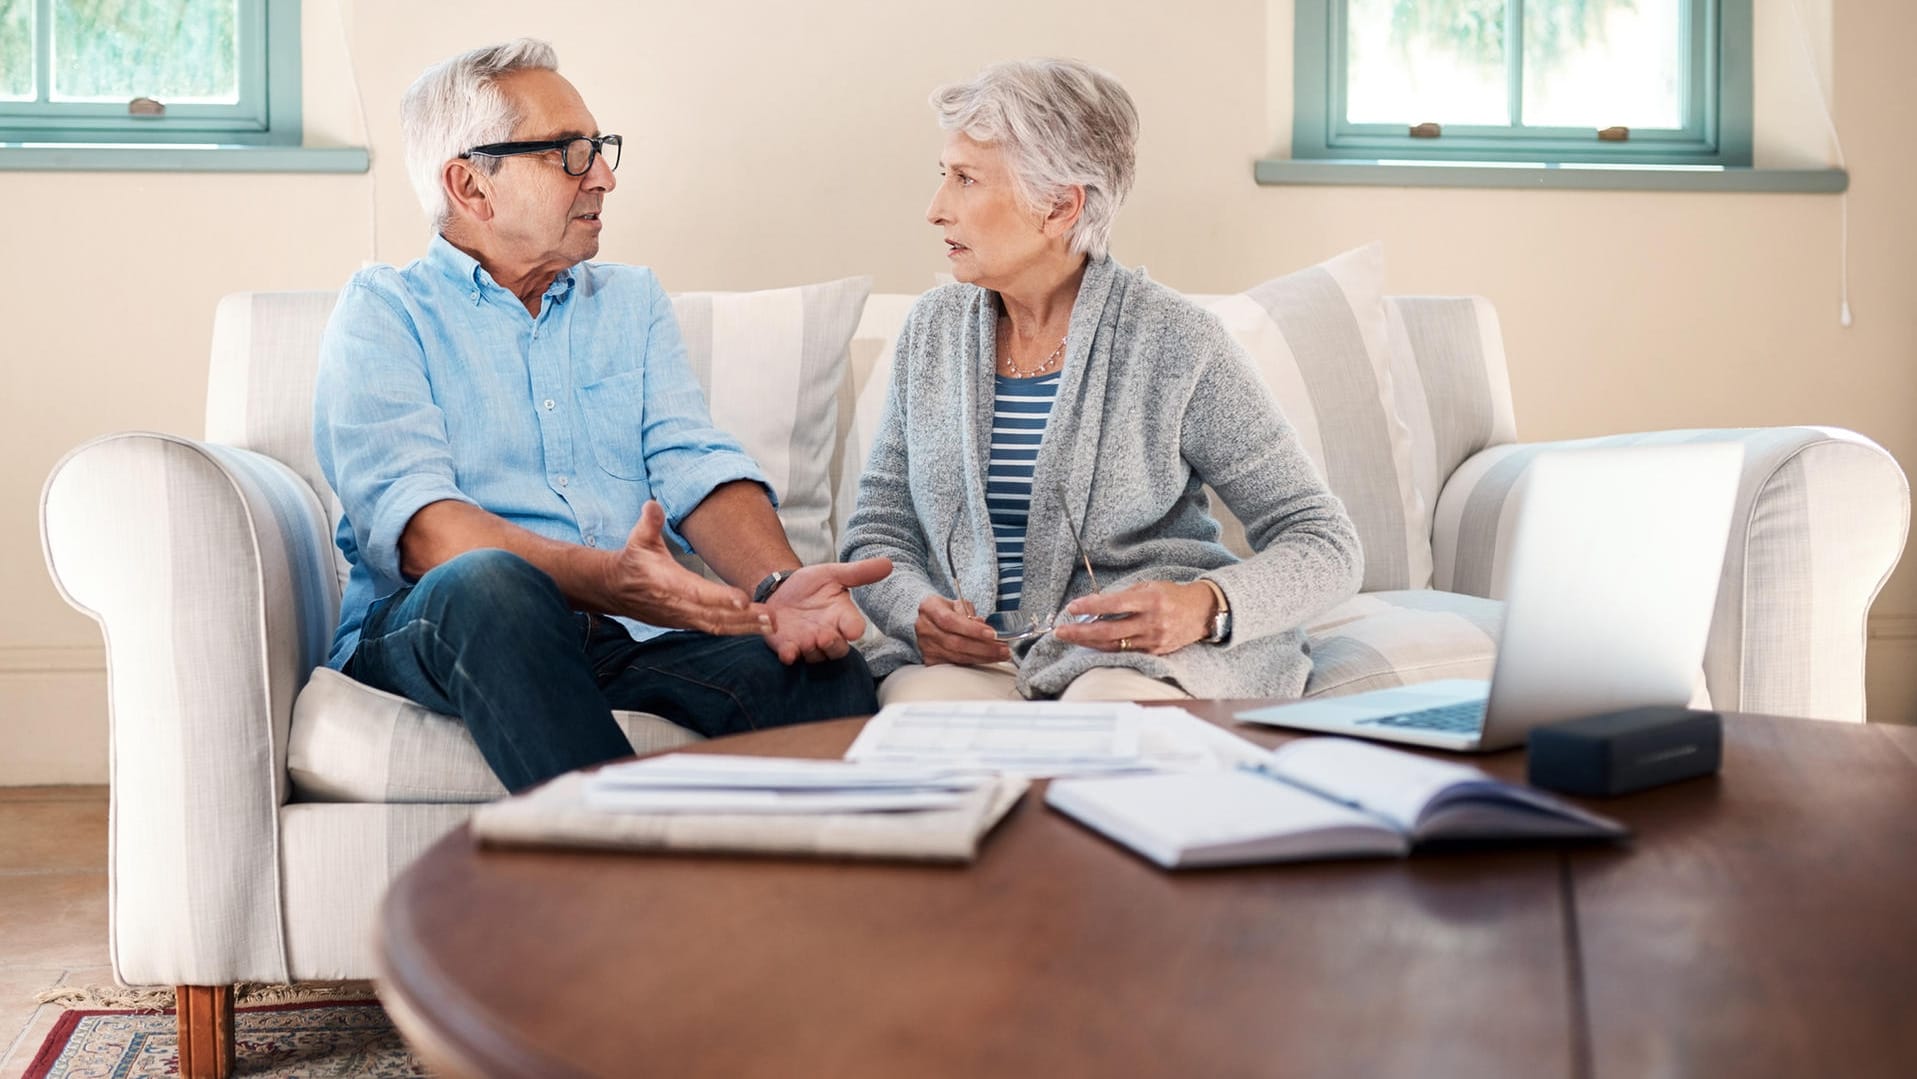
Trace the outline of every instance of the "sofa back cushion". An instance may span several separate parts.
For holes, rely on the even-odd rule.
[[[324,508],[329,528],[336,528],[342,509],[318,464],[313,441],[313,409],[320,340],[338,297],[337,290],[238,293],[225,296],[216,307],[208,380],[205,427],[205,440],[255,451],[286,464],[312,487]],[[336,573],[335,599],[344,585],[348,568],[329,533],[324,541],[332,551]]]
[[[841,535],[856,505],[858,485],[883,409],[894,360],[897,339],[918,294],[871,294],[851,341],[845,377],[839,388],[839,446],[834,458],[833,482],[835,494],[835,537]]]
[[[1489,447],[1517,440],[1509,380],[1497,316],[1489,301],[1479,297],[1390,297],[1385,303],[1391,340],[1392,383],[1397,413],[1404,418],[1410,440],[1412,476],[1424,515],[1417,523],[1423,535],[1431,537],[1438,498],[1445,482],[1468,457]]]
[[[1413,477],[1412,437],[1397,407],[1385,300],[1383,246],[1374,243],[1232,295],[1193,295],[1192,300],[1218,317],[1246,353],[1282,413],[1297,432],[1306,453],[1353,519],[1365,556],[1364,592],[1427,587],[1431,576],[1429,511]],[[1214,495],[1214,509],[1243,555],[1242,529]]]
[[[779,516],[795,553],[807,564],[836,558],[833,468],[841,449],[840,418],[849,342],[867,304],[871,279],[860,277],[807,286],[742,293],[684,293],[672,299],[691,365],[705,394],[714,425],[734,436],[758,463],[780,497]]]

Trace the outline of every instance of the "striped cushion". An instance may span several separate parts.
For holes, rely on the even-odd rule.
[[[318,465],[313,438],[314,393],[320,340],[339,293],[328,291],[234,293],[223,298],[216,308],[207,388],[205,440],[252,450],[286,464],[306,482],[319,498],[328,523],[328,546],[343,510]],[[332,548],[335,597],[343,590],[349,568],[342,553]]]
[[[872,282],[864,276],[815,285],[746,293],[684,293],[672,300],[687,347],[689,361],[705,393],[715,426],[737,438],[766,474],[780,498],[779,515],[795,552],[807,563],[832,560],[835,550],[831,465],[842,442],[839,436],[840,390],[846,371],[849,341],[859,323]]]
[[[459,803],[490,801],[506,794],[461,721],[428,710],[403,697],[368,687],[338,672],[324,668],[316,670],[294,706],[286,766],[297,801]],[[614,712],[636,753],[654,752],[701,740],[698,735],[650,713]]]
[[[1245,349],[1281,411],[1298,433],[1306,452],[1354,520],[1365,555],[1364,591],[1423,587],[1430,581],[1431,563],[1427,506],[1414,479],[1411,436],[1396,408],[1383,286],[1383,247],[1376,243],[1230,296],[1190,297],[1217,317]],[[1243,555],[1242,530],[1215,501],[1228,540]]]
[[[1332,609],[1306,627],[1313,665],[1304,693],[1307,698],[1341,695],[1444,678],[1490,678],[1494,663],[1503,605],[1497,601],[1466,595],[1420,589],[1364,593]]]
[[[1385,300],[1392,345],[1392,383],[1397,413],[1406,420],[1411,443],[1414,481],[1425,516],[1416,523],[1423,534],[1430,535],[1434,510],[1444,482],[1465,459],[1488,447],[1513,442],[1517,437],[1506,361],[1496,312],[1488,301],[1477,297],[1392,297]]]

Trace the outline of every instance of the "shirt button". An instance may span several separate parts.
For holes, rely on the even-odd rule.
[[[562,487],[568,486],[569,482],[569,478],[565,476],[561,476],[557,478],[557,483]]]
[[[554,409],[555,403],[553,399],[547,399],[543,401],[543,406],[546,410],[550,411]]]
[[[588,547],[597,547],[597,539],[593,536],[588,536],[585,541]]]

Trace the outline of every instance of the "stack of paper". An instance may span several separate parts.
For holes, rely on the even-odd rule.
[[[569,773],[526,793],[481,807],[471,822],[476,838],[489,845],[821,856],[967,862],[975,857],[979,842],[1012,807],[1028,786],[1025,780],[939,768],[876,767],[839,762],[676,754],[664,757],[609,766],[593,774]]]
[[[591,775],[584,791],[588,807],[620,812],[691,813],[791,813],[892,812],[956,807],[968,792],[991,783],[990,775],[937,767],[853,764],[845,762],[698,754],[670,755],[608,766]]]
[[[1129,702],[1022,701],[1018,702],[922,702],[887,706],[867,723],[846,754],[846,760],[868,764],[978,770],[1033,778],[1159,770],[1183,770],[1228,767],[1263,756],[1260,748],[1177,707],[1145,707]]]

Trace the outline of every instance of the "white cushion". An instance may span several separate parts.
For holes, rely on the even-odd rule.
[[[843,441],[840,435],[840,394],[847,366],[848,345],[865,307],[871,279],[862,277],[806,286],[745,293],[681,293],[672,298],[691,364],[706,396],[715,427],[736,437],[765,473],[780,499],[779,516],[795,552],[808,564],[835,558],[832,467]]]
[[[1491,678],[1504,605],[1500,602],[1469,595],[1421,589],[1361,594],[1325,613],[1305,627],[1314,666],[1304,692],[1305,697],[1334,696],[1446,678]]]
[[[899,336],[909,312],[920,297],[915,294],[874,294],[869,298],[850,345],[848,366],[839,393],[839,430],[841,445],[835,459],[833,482],[837,498],[834,535],[839,537],[856,506],[858,486],[882,413]]]
[[[1246,352],[1283,415],[1297,431],[1306,453],[1353,519],[1365,556],[1364,591],[1427,587],[1432,576],[1429,512],[1414,475],[1412,435],[1399,412],[1393,386],[1391,339],[1384,296],[1383,245],[1371,244],[1233,295],[1194,295],[1189,298],[1218,317]],[[1227,543],[1246,555],[1241,527],[1215,499],[1216,512],[1226,527]]]
[[[431,711],[403,697],[368,687],[332,669],[317,669],[295,703],[290,732],[287,765],[295,800],[379,803],[449,803],[490,801],[506,794],[461,721]],[[637,753],[654,752],[701,740],[699,735],[653,714],[615,711],[614,715]]]

